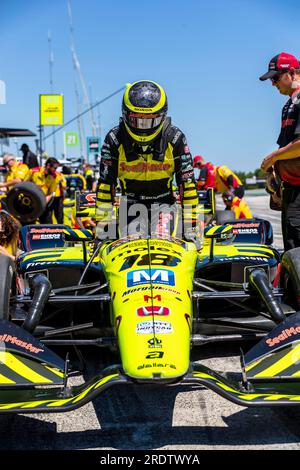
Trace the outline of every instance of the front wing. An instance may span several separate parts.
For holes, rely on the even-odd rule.
[[[120,366],[113,366],[106,369],[87,383],[79,386],[47,389],[0,389],[0,413],[11,413],[64,412],[74,410],[93,400],[105,390],[114,385],[125,384],[137,384],[137,381],[123,374]],[[247,407],[266,406],[287,406],[300,404],[300,381],[280,383],[250,383],[248,391],[240,380],[233,381],[204,366],[197,364],[192,364],[189,373],[183,377],[175,384],[199,384],[211,390],[226,399],[238,405]],[[154,379],[152,383],[157,385],[158,381]],[[162,380],[161,385],[165,385]]]

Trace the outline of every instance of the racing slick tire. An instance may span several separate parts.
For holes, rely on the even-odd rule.
[[[14,264],[12,259],[8,256],[0,254],[0,320],[9,320],[9,307],[11,291],[14,277]]]
[[[30,182],[23,182],[15,185],[7,194],[6,203],[8,211],[14,216],[23,224],[27,224],[34,223],[44,211],[46,207],[46,198],[41,188],[34,183]]]
[[[281,262],[280,277],[280,285],[284,290],[284,299],[286,303],[292,306],[297,310],[300,310],[300,248],[295,248],[290,250],[289,250],[283,254]]]
[[[218,226],[219,225],[223,225],[227,223],[231,222],[235,220],[235,215],[233,211],[229,210],[216,210],[215,217]]]

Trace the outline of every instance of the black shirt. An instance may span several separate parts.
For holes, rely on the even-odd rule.
[[[29,168],[33,168],[39,166],[38,160],[36,155],[32,152],[29,150],[24,154],[23,155],[23,163],[27,165]]]

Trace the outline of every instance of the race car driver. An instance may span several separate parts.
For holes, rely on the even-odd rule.
[[[215,188],[215,169],[213,164],[209,162],[206,162],[202,156],[198,155],[196,155],[193,160],[194,164],[194,168],[198,168],[200,170],[198,178],[196,179],[197,185],[197,189],[200,190],[212,188]]]
[[[128,206],[138,203],[147,208],[149,215],[153,209],[153,204],[163,204],[172,205],[175,201],[172,189],[172,182],[174,174],[181,197],[181,202],[185,219],[191,222],[186,238],[199,240],[197,232],[197,207],[198,199],[195,185],[192,159],[185,136],[181,130],[171,124],[171,120],[167,115],[167,99],[164,89],[157,83],[147,80],[141,80],[127,86],[122,103],[122,116],[119,125],[109,131],[104,141],[101,152],[99,187],[97,193],[97,217],[99,221],[96,233],[99,238],[103,238],[104,227],[108,225],[114,199],[114,193],[118,178],[121,189],[122,195],[126,195]]]
[[[247,203],[243,200],[236,196],[231,192],[223,192],[222,197],[223,201],[226,206],[226,209],[231,210],[234,212],[236,220],[237,219],[248,219],[253,217],[253,216],[249,207]]]

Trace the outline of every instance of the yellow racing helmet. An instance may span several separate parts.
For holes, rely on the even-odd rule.
[[[133,141],[141,145],[145,145],[149,144],[155,140],[161,131],[166,117],[168,108],[166,95],[164,89],[158,84],[152,81],[146,80],[141,80],[127,86],[126,90],[123,97],[122,110],[123,121],[126,129]]]

